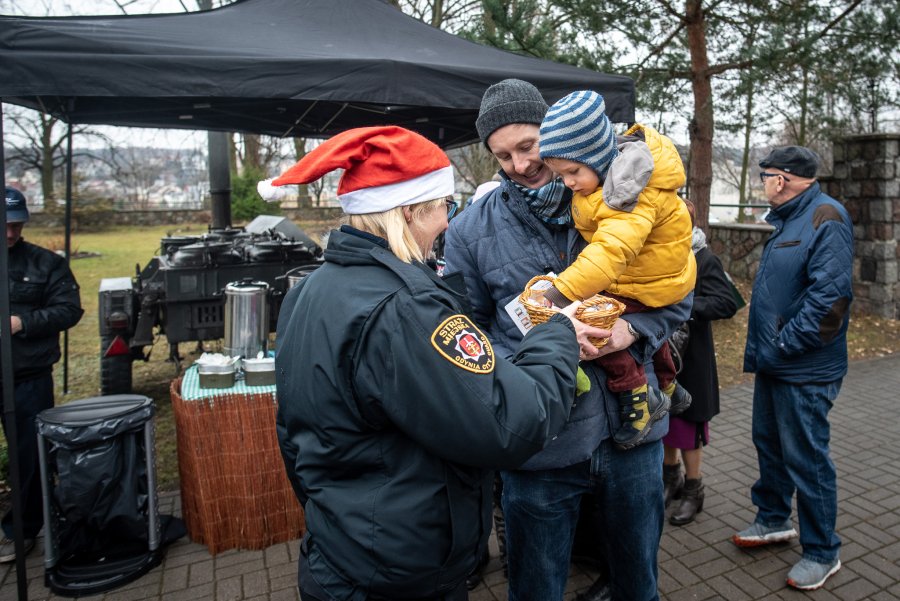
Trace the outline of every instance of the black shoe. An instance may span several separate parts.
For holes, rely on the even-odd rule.
[[[476,565],[466,578],[466,584],[467,590],[472,590],[478,587],[482,580],[482,573],[489,561],[489,555],[486,549]]]
[[[673,465],[663,465],[663,475],[665,507],[668,507],[673,499],[675,500],[680,499],[682,495],[682,491],[685,481],[684,474],[681,469],[681,463]]]
[[[691,406],[692,400],[691,394],[679,383],[675,380],[675,388],[670,398],[671,402],[669,411],[671,415],[678,415],[684,412]]]
[[[621,426],[614,434],[613,439],[616,447],[621,450],[627,450],[641,444],[649,434],[655,422],[659,421],[668,411],[670,402],[669,397],[652,387],[648,387],[646,392],[642,392],[635,394],[628,392],[622,394],[620,400],[621,414],[620,412]],[[649,413],[649,418],[642,428],[639,422],[646,412]]]
[[[608,581],[603,576],[595,581],[587,591],[576,596],[574,601],[611,601],[612,597]]]
[[[687,479],[682,490],[682,498],[680,503],[670,517],[670,523],[678,526],[687,524],[693,522],[697,514],[702,511],[704,499],[704,487],[701,479]]]

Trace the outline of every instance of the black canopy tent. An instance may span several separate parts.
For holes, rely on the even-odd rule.
[[[592,89],[604,95],[609,118],[617,122],[634,122],[634,85],[631,79],[522,56],[472,43],[410,18],[382,0],[239,0],[233,4],[209,11],[161,15],[39,18],[0,16],[0,103],[10,103],[49,112],[70,125],[67,195],[66,254],[69,248],[71,197],[71,127],[72,123],[256,133],[278,136],[327,137],[356,126],[397,124],[419,132],[446,149],[477,141],[474,124],[483,91],[491,84],[511,76],[535,83],[549,103],[576,89]],[[0,324],[9,323],[6,247],[0,248]],[[12,390],[11,363],[2,362],[4,396]],[[24,560],[18,553],[19,598],[25,597]],[[6,357],[10,351],[8,328],[0,328],[0,351]],[[0,124],[0,184],[4,184],[3,130]],[[14,423],[14,404],[4,403],[8,423]],[[0,209],[0,227],[6,224],[5,203]],[[16,448],[10,448],[11,462],[17,465]],[[16,538],[20,540],[21,524],[17,517]],[[17,489],[17,468],[10,473]]]
[[[223,8],[193,13],[133,16],[42,18],[0,17],[0,95],[3,101],[48,111],[71,123],[249,132],[280,136],[327,137],[352,127],[377,124],[395,124],[414,129],[447,149],[475,141],[474,119],[485,87],[507,77],[517,77],[534,83],[551,103],[574,89],[592,89],[604,95],[610,119],[619,122],[634,121],[634,86],[631,78],[604,74],[477,45],[413,19],[382,0],[241,0]]]

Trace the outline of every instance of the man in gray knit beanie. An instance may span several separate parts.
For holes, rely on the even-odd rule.
[[[527,123],[540,125],[549,107],[536,87],[530,83],[517,79],[507,79],[489,87],[483,96],[478,116],[476,120],[476,128],[482,142],[487,146],[487,141],[491,134],[499,128],[506,125],[516,123]]]
[[[618,599],[657,600],[657,553],[663,525],[662,432],[653,432],[644,443],[626,452],[615,449],[612,434],[621,422],[615,398],[605,384],[607,375],[594,359],[602,354],[630,348],[647,361],[663,338],[690,315],[690,303],[628,315],[600,334],[609,340],[600,351],[584,337],[599,330],[580,323],[575,330],[582,353],[580,368],[591,385],[580,393],[564,428],[552,442],[520,467],[502,472],[502,506],[505,522],[509,601],[563,601],[575,531],[580,529],[580,499],[596,509],[592,521],[602,533],[584,529],[596,551],[616,549],[601,561],[609,570],[609,587],[602,582],[577,598],[581,601],[609,598],[610,589]],[[479,137],[500,165],[501,184],[451,221],[445,240],[446,276],[463,275],[474,321],[485,330],[497,352],[513,357],[528,327],[520,324],[525,310],[515,301],[534,274],[563,272],[585,246],[585,241],[572,225],[572,194],[539,157],[540,125],[549,107],[535,85],[509,78],[486,89],[476,123]],[[652,365],[644,364],[645,371],[652,375]]]

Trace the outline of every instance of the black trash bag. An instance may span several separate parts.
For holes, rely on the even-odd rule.
[[[56,485],[52,493],[51,511],[56,522],[55,532],[62,559],[73,556],[88,557],[104,553],[112,547],[128,544],[147,546],[148,540],[147,517],[149,510],[144,437],[142,427],[139,431],[123,433],[114,438],[100,442],[93,446],[71,449],[57,445],[50,453],[50,464],[56,475]]]

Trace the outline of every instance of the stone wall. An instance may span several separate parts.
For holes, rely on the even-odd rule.
[[[749,280],[753,280],[757,271],[764,244],[774,228],[767,224],[732,224],[714,223],[709,226],[708,245],[710,250],[720,258],[726,271],[735,278]]]
[[[833,149],[834,160],[833,177],[821,181],[826,192],[844,203],[854,223],[855,250],[854,269],[854,307],[857,311],[894,319],[900,318],[900,283],[898,279],[898,258],[900,254],[897,243],[900,232],[900,134],[872,134],[847,137],[835,142]]]
[[[143,211],[101,211],[72,216],[73,231],[111,226],[148,226],[208,223],[212,217],[209,210],[145,210]],[[29,224],[44,227],[64,227],[65,213],[32,212]]]

